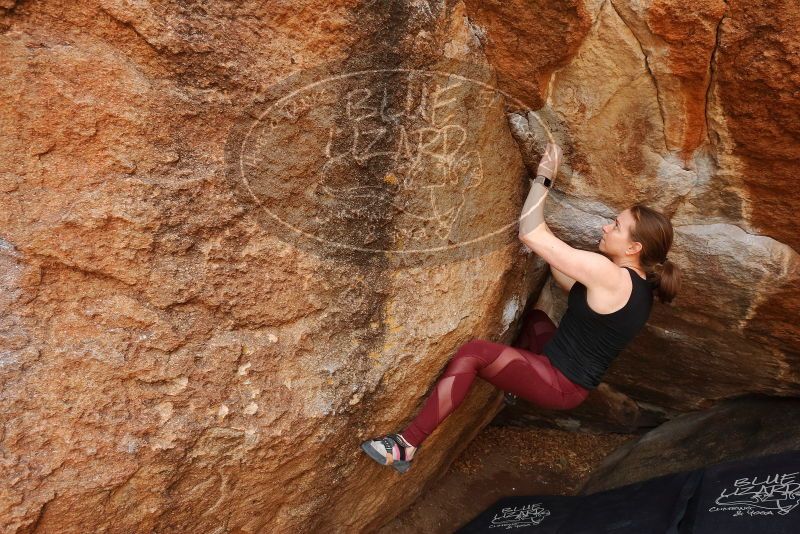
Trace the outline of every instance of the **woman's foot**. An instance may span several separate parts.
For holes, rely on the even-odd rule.
[[[389,434],[389,435],[373,438],[362,443],[361,448],[375,461],[383,465],[391,465],[402,474],[410,468],[410,463],[417,448],[413,446],[404,439],[401,434]]]

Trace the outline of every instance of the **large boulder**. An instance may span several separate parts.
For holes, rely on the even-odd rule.
[[[461,3],[438,6],[345,2],[202,4],[55,1],[0,3],[1,117],[4,134],[0,143],[0,278],[2,395],[0,521],[2,532],[308,532],[331,529],[356,532],[387,521],[412,501],[500,408],[500,392],[480,381],[462,407],[430,440],[400,494],[393,489],[397,472],[374,465],[358,448],[362,439],[397,429],[412,417],[457,347],[475,337],[509,342],[527,297],[546,274],[516,239],[516,219],[526,191],[522,158],[508,127],[504,106]],[[489,75],[455,85],[447,98],[434,99],[459,61]],[[439,70],[445,71],[413,88],[402,73]],[[430,230],[429,239],[430,257],[421,253],[415,230]],[[466,242],[483,240],[491,245],[459,254]],[[315,240],[302,240],[322,213]],[[331,76],[355,71],[366,74],[341,81]],[[413,263],[395,260],[417,250]]]

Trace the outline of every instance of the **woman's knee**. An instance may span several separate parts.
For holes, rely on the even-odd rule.
[[[487,341],[479,339],[473,339],[461,345],[456,351],[454,358],[458,357],[471,356],[469,355],[475,356],[480,353],[482,345]]]
[[[551,322],[551,320],[547,313],[540,309],[536,308],[534,308],[531,313],[531,319],[536,320],[544,320],[550,322]]]
[[[555,324],[549,316],[542,310],[538,309],[534,309],[531,315],[529,322],[532,324],[538,324],[543,323],[549,325],[554,328],[556,328]]]
[[[474,339],[463,344],[458,348],[448,364],[448,372],[463,372],[466,370],[472,370],[476,371],[485,364],[483,356],[485,352],[485,340]]]

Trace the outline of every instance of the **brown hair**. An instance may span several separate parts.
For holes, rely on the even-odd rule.
[[[678,266],[667,259],[667,253],[671,247],[673,239],[673,229],[669,219],[659,212],[641,204],[631,206],[630,210],[636,222],[630,229],[631,239],[641,243],[643,248],[640,253],[640,261],[648,279],[653,287],[655,293],[661,303],[670,303],[680,290],[681,284],[681,272]]]

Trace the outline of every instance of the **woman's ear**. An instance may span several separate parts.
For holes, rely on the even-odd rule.
[[[628,248],[630,254],[635,254],[641,251],[643,247],[641,243],[636,241],[633,241]]]

